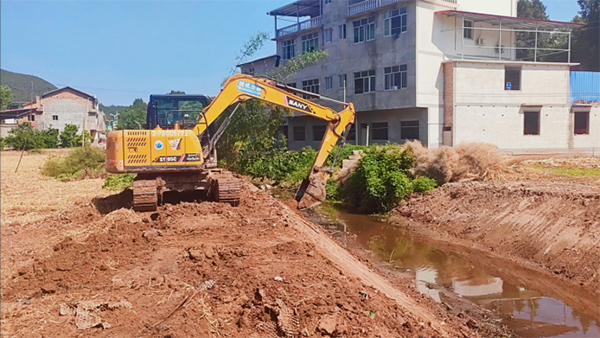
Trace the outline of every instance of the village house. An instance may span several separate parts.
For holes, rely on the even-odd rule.
[[[80,130],[83,129],[89,131],[92,137],[92,142],[98,142],[102,136],[106,129],[105,124],[105,115],[99,108],[99,103],[96,97],[71,87],[66,86],[46,93],[40,96],[36,96],[36,100],[25,104],[22,108],[2,111],[0,114],[2,120],[1,131],[2,137],[7,136],[9,130],[24,122],[28,122],[38,129],[43,130],[53,128],[62,131],[66,124],[73,124],[79,126]]]
[[[243,73],[267,76],[289,60],[307,51],[323,50],[329,53],[327,57],[291,76],[286,82],[290,86],[342,101],[354,102],[357,112],[356,123],[348,138],[353,144],[396,143],[416,139],[433,148],[443,145],[457,145],[464,142],[487,142],[497,145],[501,151],[513,153],[540,152],[600,152],[600,107],[598,103],[573,100],[572,88],[582,88],[581,76],[573,76],[571,57],[571,30],[581,28],[579,24],[517,18],[517,0],[482,1],[478,0],[299,0],[266,13],[275,18],[275,39],[278,54],[238,65]],[[316,119],[299,115],[288,119],[284,128],[291,150],[307,146],[318,146],[325,130],[324,124]],[[543,44],[550,39],[561,42],[557,44]],[[281,28],[280,21],[288,22]]]

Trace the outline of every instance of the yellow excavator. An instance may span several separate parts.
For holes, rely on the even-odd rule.
[[[234,115],[241,102],[256,99],[326,121],[327,127],[319,150],[308,178],[304,180],[296,195],[299,209],[312,207],[321,203],[325,198],[325,183],[330,171],[322,166],[339,139],[345,142],[345,136],[354,122],[355,113],[353,104],[338,101],[288,86],[267,78],[259,78],[237,73],[228,79],[217,96],[213,99],[200,95],[152,95],[148,104],[147,125],[148,130],[121,130],[109,132],[107,137],[106,170],[111,173],[137,173],[133,186],[133,208],[137,211],[154,211],[161,202],[165,191],[203,190],[211,200],[237,205],[241,197],[241,185],[239,180],[231,174],[217,168],[216,144]],[[212,124],[227,108],[235,103],[239,103],[216,131]],[[339,112],[311,101],[316,98],[339,104],[344,108]]]

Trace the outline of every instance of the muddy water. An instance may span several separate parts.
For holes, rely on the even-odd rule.
[[[505,318],[504,323],[512,329],[521,337],[600,337],[600,319],[598,302],[571,285],[564,285],[541,274],[511,264],[503,260],[485,257],[480,253],[468,253],[462,248],[416,241],[405,235],[401,229],[389,225],[372,217],[339,211],[338,218],[347,229],[348,233],[356,236],[352,243],[373,252],[379,260],[388,262],[395,269],[414,278],[419,290],[439,302],[444,300],[448,289],[463,298],[487,308],[496,310]]]

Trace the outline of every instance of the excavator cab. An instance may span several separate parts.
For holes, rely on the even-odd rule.
[[[147,124],[149,129],[154,129],[158,127],[165,130],[174,129],[192,129],[196,124],[202,111],[209,105],[211,101],[210,97],[203,95],[169,94],[164,95],[151,95],[147,112]]]

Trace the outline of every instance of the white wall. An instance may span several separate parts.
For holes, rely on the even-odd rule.
[[[458,0],[458,5],[457,10],[462,11],[483,13],[490,14],[516,17],[517,13],[517,0]]]

